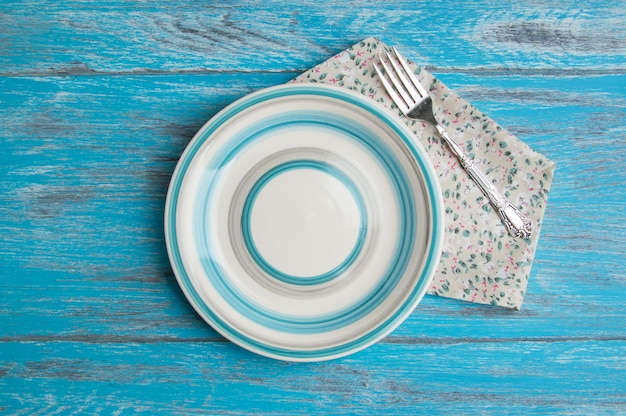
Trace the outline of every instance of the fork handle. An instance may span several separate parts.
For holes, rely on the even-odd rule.
[[[479,187],[495,209],[497,213],[511,235],[515,237],[526,239],[530,237],[532,233],[532,222],[525,216],[509,201],[502,195],[488,178],[473,161],[453,139],[449,136],[447,132],[442,126],[437,124],[435,127],[441,136],[455,155],[460,161],[464,169]]]

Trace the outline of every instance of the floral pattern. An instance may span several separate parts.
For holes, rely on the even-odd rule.
[[[425,122],[403,119],[429,154],[440,180],[446,214],[446,231],[441,260],[428,292],[433,295],[517,309],[521,307],[526,290],[554,170],[555,164],[523,143],[469,103],[457,95],[427,71],[411,63],[422,84],[429,87],[436,117],[504,194],[533,221],[534,231],[531,239],[521,240],[510,236],[487,200],[463,169],[458,161],[439,138],[434,127]],[[293,82],[319,82],[341,86],[365,95],[402,117],[373,72],[372,61],[376,53],[389,47],[375,38],[368,38],[297,77]]]

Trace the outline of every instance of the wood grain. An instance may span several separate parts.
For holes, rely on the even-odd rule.
[[[0,4],[0,257],[0,410],[10,414],[206,413],[301,414],[463,413],[502,414],[623,414],[626,407],[625,231],[626,179],[626,49],[623,2],[593,1],[582,6],[573,1],[511,3],[482,0],[463,7],[454,2],[432,4],[424,1],[358,2],[206,2],[44,1],[5,1]],[[202,124],[228,103],[254,90],[284,82],[370,34],[380,37],[429,69],[445,83],[557,165],[538,250],[522,311],[513,311],[427,296],[407,321],[383,341],[353,356],[325,363],[290,364],[257,357],[229,343],[198,318],[181,293],[169,266],[163,239],[163,207],[169,179],[182,150]]]
[[[302,71],[368,36],[379,36],[389,44],[397,45],[420,63],[438,68],[477,69],[529,69],[606,70],[623,69],[626,40],[623,25],[626,14],[623,1],[593,1],[582,6],[571,0],[548,2],[536,1],[520,3],[483,0],[465,4],[461,13],[456,2],[396,1],[381,4],[369,1],[334,3],[315,1],[241,1],[207,5],[202,2],[126,2],[121,1],[89,1],[51,3],[46,1],[4,1],[1,7],[2,42],[6,51],[1,56],[3,74],[66,74],[237,71]]]
[[[623,389],[613,381],[623,373],[623,341],[600,342],[589,341],[569,343],[508,342],[504,344],[493,343],[433,344],[425,345],[385,344],[375,346],[355,358],[316,364],[293,364],[271,361],[231,347],[225,343],[169,343],[115,344],[52,343],[4,344],[2,356],[7,365],[2,376],[20,392],[18,397],[4,395],[6,404],[26,414],[146,412],[156,409],[167,414],[203,413],[208,409],[216,413],[274,414],[280,412],[300,414],[322,413],[326,414],[387,413],[466,412],[469,406],[478,406],[486,413],[518,414],[523,413],[620,413],[623,408]]]

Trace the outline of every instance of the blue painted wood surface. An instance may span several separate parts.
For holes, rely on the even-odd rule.
[[[0,412],[8,414],[249,413],[355,414],[483,413],[626,414],[626,230],[625,221],[626,189],[626,4],[622,1],[536,1],[520,3],[484,0],[462,6],[457,2],[393,1],[384,2],[276,1],[186,2],[164,1],[5,1],[0,1],[0,297]],[[367,36],[376,36],[397,47],[520,138],[558,164],[533,270],[521,312],[427,296],[405,323],[383,341],[353,356],[324,363],[298,364],[279,362],[253,355],[224,340],[195,315],[176,284],[165,252],[162,221],[166,188],[177,159],[197,129],[222,107],[251,91],[284,82]]]

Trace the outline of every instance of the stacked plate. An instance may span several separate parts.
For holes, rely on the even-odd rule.
[[[411,313],[423,296],[439,262],[443,231],[442,201],[437,177],[425,151],[414,141],[412,133],[394,115],[366,97],[344,89],[316,84],[290,84],[258,91],[235,102],[207,122],[188,145],[173,174],[166,202],[165,225],[167,248],[176,278],[190,303],[209,324],[228,339],[249,350],[273,358],[295,361],[312,361],[336,358],[361,350],[386,336]]]

